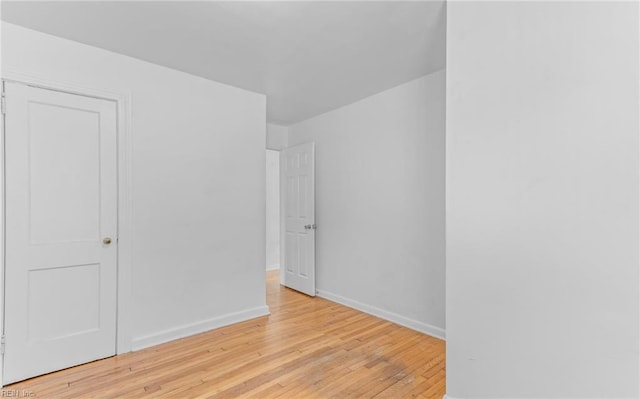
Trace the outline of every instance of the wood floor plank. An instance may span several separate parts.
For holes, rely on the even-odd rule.
[[[272,315],[232,325],[135,352],[97,361],[14,384],[4,388],[34,393],[36,398],[194,398],[281,398],[441,398],[445,392],[445,342],[341,305],[319,298],[312,298],[279,285],[277,270],[267,273],[267,299]]]

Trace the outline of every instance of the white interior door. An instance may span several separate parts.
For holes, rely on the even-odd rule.
[[[6,82],[5,144],[6,162],[6,243],[4,384],[114,355],[116,343],[117,207],[117,165],[116,106],[115,102]]]
[[[283,238],[281,242],[284,248],[281,252],[282,259],[281,266],[284,270],[284,285],[314,297],[316,293],[315,286],[315,192],[314,159],[315,148],[314,143],[307,143],[285,149],[281,153],[281,191],[283,223]]]

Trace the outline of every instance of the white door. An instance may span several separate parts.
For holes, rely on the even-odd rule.
[[[285,149],[281,152],[281,189],[283,224],[283,237],[281,241],[284,247],[282,253],[282,266],[284,270],[284,285],[311,296],[315,296],[315,208],[314,143],[308,143]]]
[[[114,355],[116,342],[117,206],[117,177],[116,104],[110,101],[37,88],[21,84],[6,82],[5,144],[6,162],[6,232],[5,327],[4,384],[10,383],[75,365]]]

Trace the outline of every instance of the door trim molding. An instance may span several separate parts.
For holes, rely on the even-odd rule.
[[[117,268],[117,309],[115,353],[120,354],[132,351],[132,320],[131,316],[132,300],[132,196],[132,184],[131,91],[115,92],[109,90],[87,87],[69,82],[63,82],[11,70],[3,69],[0,77],[3,82],[13,82],[41,88],[113,101],[117,104],[117,126],[118,202],[118,231],[117,235],[118,245]],[[5,206],[4,183],[4,124],[2,129],[0,173],[2,192],[0,199],[0,207],[3,216],[1,221],[0,238],[1,243],[0,256],[2,272],[0,276],[0,311],[2,315],[0,319],[0,327],[4,332],[4,281],[5,259],[4,214]],[[2,380],[3,368],[0,372],[0,383]]]

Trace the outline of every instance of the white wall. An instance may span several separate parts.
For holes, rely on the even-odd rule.
[[[288,143],[288,128],[284,126],[272,124],[268,123],[266,129],[266,148],[273,150],[280,150],[287,147]]]
[[[145,346],[236,320],[266,313],[264,268],[265,262],[265,96],[256,94],[106,51],[3,23],[2,46],[3,72],[12,71],[35,76],[46,80],[90,88],[132,94],[132,184],[133,188],[132,331],[134,348]]]
[[[585,398],[589,397],[632,398],[639,397],[639,319],[638,223],[639,39],[638,2],[448,2],[447,65],[447,391],[453,398]]]
[[[445,324],[444,315],[444,147],[445,135],[444,128],[445,74],[442,70],[349,105],[289,127],[289,145],[312,141],[316,142],[316,244],[317,286],[320,295],[382,316],[434,335],[443,336]]]
[[[280,151],[266,150],[266,270],[272,270],[280,268],[280,164]]]

